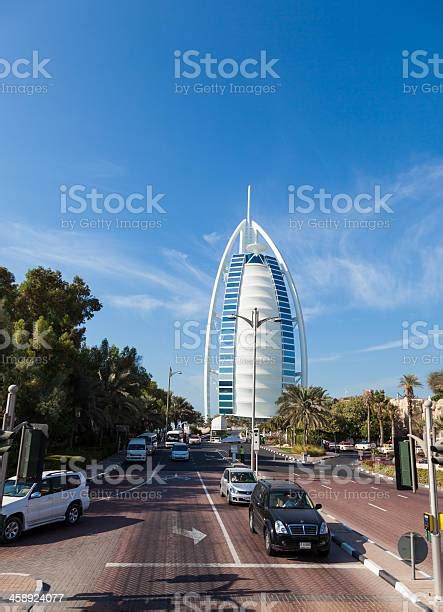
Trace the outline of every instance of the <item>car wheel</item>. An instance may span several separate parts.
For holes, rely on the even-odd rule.
[[[268,556],[274,556],[275,552],[272,546],[272,542],[271,533],[269,529],[270,528],[266,528],[264,533],[265,549]]]
[[[227,497],[228,504],[232,505],[233,503],[232,496],[231,498],[231,494],[229,491],[228,495],[228,499]]]
[[[318,557],[322,559],[327,559],[330,553],[330,548],[329,548],[325,550],[321,550],[317,552]]]
[[[22,523],[20,517],[12,517],[7,519],[4,526],[2,537],[2,541],[7,544],[11,544],[15,542],[20,536],[22,531]]]
[[[74,525],[79,521],[81,514],[81,508],[79,503],[75,502],[70,505],[67,510],[65,516],[65,520],[66,524],[70,525]]]
[[[253,518],[253,514],[250,510],[249,515],[249,528],[251,533],[255,534],[256,532],[254,525]]]
[[[220,488],[220,495],[223,499],[224,495],[222,488]]]

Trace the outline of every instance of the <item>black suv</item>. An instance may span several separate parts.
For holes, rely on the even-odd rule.
[[[321,508],[321,504],[314,504],[304,489],[297,484],[283,480],[260,480],[252,493],[249,511],[249,526],[251,532],[263,535],[267,554],[272,556],[275,551],[300,552],[311,551],[322,557],[329,555],[331,538],[328,527],[317,510]]]

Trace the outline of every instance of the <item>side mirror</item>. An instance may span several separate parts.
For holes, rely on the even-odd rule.
[[[30,499],[42,498],[42,495],[40,491],[35,491],[30,495]]]
[[[315,509],[317,510],[322,509],[322,505],[321,503],[317,503],[316,505],[315,503]]]

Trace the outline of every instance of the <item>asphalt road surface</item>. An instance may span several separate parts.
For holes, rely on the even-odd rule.
[[[15,547],[0,547],[0,572],[24,572],[44,581],[47,592],[64,594],[63,601],[44,608],[118,610],[240,610],[283,610],[392,611],[409,609],[398,593],[334,544],[328,561],[320,561],[313,555],[267,557],[261,536],[249,533],[247,506],[230,506],[219,495],[220,476],[227,463],[223,446],[206,444],[201,448],[192,448],[190,462],[172,463],[166,450],[159,450],[154,459],[152,481],[136,485],[125,480],[91,487],[93,501],[89,510],[77,526],[52,525],[27,532]],[[392,545],[398,532],[411,526],[408,522],[416,510],[412,510],[390,485],[381,484],[380,489],[389,491],[391,497],[373,502],[385,510],[369,507],[368,500],[360,497],[350,502],[344,499],[344,490],[331,480],[329,484],[311,470],[311,474],[296,474],[317,501],[323,503],[328,513],[340,512],[355,527],[370,531],[387,545]],[[284,462],[274,461],[269,453],[263,452],[259,463],[263,475],[293,477]],[[338,490],[341,495],[321,499],[320,494]],[[365,486],[351,483],[345,486],[350,491]],[[325,518],[330,523],[335,521],[325,514]],[[420,494],[415,503],[420,506]]]

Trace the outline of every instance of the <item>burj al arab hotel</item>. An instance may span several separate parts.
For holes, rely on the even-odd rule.
[[[307,347],[302,310],[295,284],[284,258],[268,234],[250,215],[250,187],[248,187],[247,217],[240,222],[227,242],[215,280],[210,303],[205,342],[204,383],[205,418],[220,414],[251,418],[254,360],[253,339],[254,331],[246,319],[251,320],[251,314],[257,308],[259,320],[265,322],[256,331],[255,376],[255,415],[257,419],[269,418],[277,412],[276,402],[286,384],[307,384]]]

